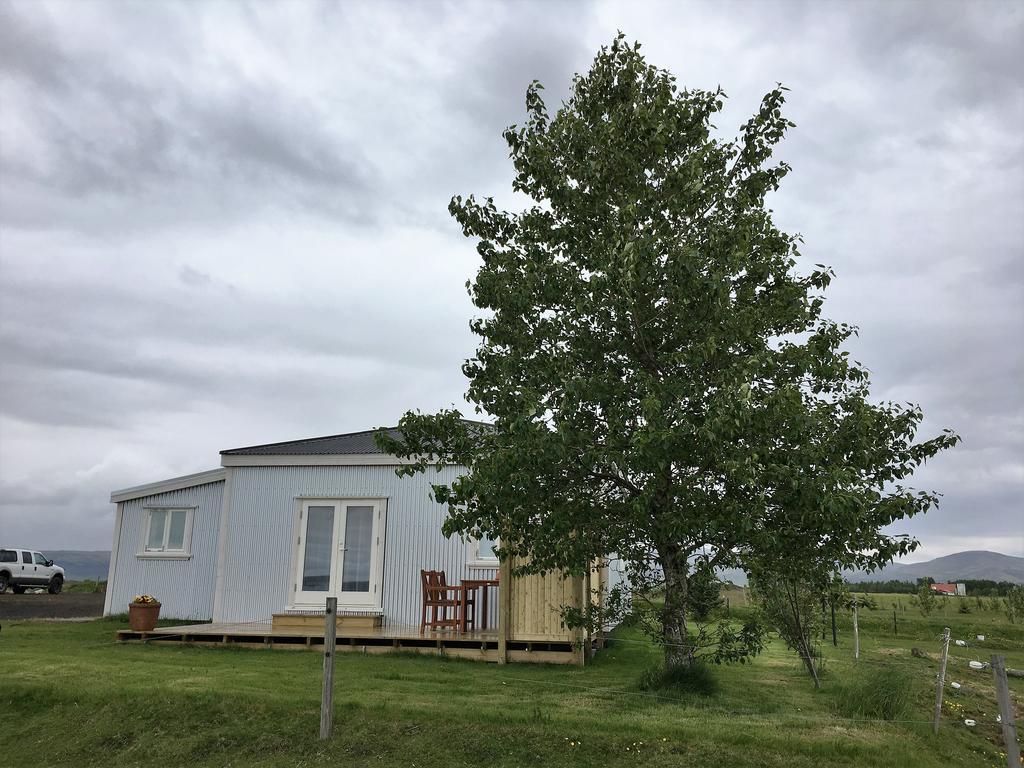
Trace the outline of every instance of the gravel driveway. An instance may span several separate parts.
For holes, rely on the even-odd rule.
[[[99,617],[103,614],[104,594],[95,593],[27,594],[17,595],[12,593],[0,594],[0,620],[27,619],[83,618]]]

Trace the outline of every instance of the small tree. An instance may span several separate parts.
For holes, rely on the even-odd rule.
[[[775,629],[790,649],[796,651],[816,688],[821,687],[816,661],[819,655],[814,646],[814,638],[821,627],[820,607],[828,594],[828,589],[813,579],[806,579],[798,573],[784,573],[763,570],[751,575],[751,591],[760,614],[768,625]]]
[[[571,94],[552,117],[536,81],[526,89],[527,121],[504,132],[515,171],[513,189],[531,200],[525,211],[500,211],[491,199],[453,198],[448,209],[475,243],[483,264],[468,289],[482,316],[470,322],[480,347],[462,369],[469,380],[467,400],[493,423],[487,428],[463,421],[457,411],[404,415],[401,440],[378,436],[384,450],[416,460],[398,471],[423,471],[431,461],[460,465],[467,471],[450,485],[435,485],[433,497],[450,508],[445,532],[501,538],[500,557],[512,558],[518,572],[584,573],[592,561],[613,553],[629,564],[633,591],[664,590],[656,637],[663,643],[666,666],[690,665],[698,651],[690,631],[692,559],[705,552],[708,567],[743,566],[750,559],[822,558],[835,569],[878,567],[915,549],[916,541],[884,534],[882,528],[935,506],[938,496],[902,485],[920,464],[959,440],[951,431],[917,443],[920,408],[869,401],[869,374],[841,348],[856,328],[824,319],[822,293],[833,277],[822,265],[797,274],[800,238],[778,230],[765,199],[791,170],[785,163],[771,164],[772,151],[793,124],[783,115],[784,88],[770,91],[733,141],[715,137],[713,123],[724,104],[725,92],[680,89],[671,73],[652,66],[621,35],[598,53],[588,74],[574,77]]]
[[[916,595],[916,602],[923,616],[929,616],[937,606],[937,597],[935,593],[931,588],[931,579],[921,579],[919,583]]]
[[[1024,617],[1024,586],[1015,586],[1010,589],[1004,599],[1004,604],[1005,612],[1009,621],[1013,623]]]
[[[699,622],[707,621],[710,616],[724,605],[724,600],[721,596],[721,590],[722,584],[715,574],[712,568],[698,563],[689,580],[689,604],[694,617]]]

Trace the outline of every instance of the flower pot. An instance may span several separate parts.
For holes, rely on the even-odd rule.
[[[159,615],[161,604],[157,603],[142,604],[130,603],[128,612],[130,629],[133,631],[144,632],[152,631],[155,628]]]

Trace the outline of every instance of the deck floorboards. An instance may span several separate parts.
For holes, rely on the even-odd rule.
[[[494,630],[458,632],[450,631],[427,631],[422,634],[416,625],[391,624],[378,627],[338,628],[336,643],[338,652],[387,653],[397,651],[433,654],[494,662],[498,661],[498,632]],[[229,623],[209,623],[160,627],[150,631],[118,630],[116,639],[125,643],[134,642],[166,644],[224,645],[266,649],[323,650],[324,630],[307,627],[275,627],[268,621]],[[571,642],[522,641],[509,643],[509,660],[555,663],[575,663],[577,656]]]

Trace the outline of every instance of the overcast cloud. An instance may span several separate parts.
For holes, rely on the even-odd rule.
[[[872,369],[877,398],[917,401],[926,412],[926,433],[952,426],[965,442],[921,471],[914,484],[944,493],[941,509],[895,528],[922,538],[918,560],[964,549],[991,549],[1024,556],[1024,95],[1024,6],[1018,2],[694,3],[193,3],[1,2],[0,25],[0,542],[42,548],[108,549],[114,520],[109,490],[218,466],[221,448],[390,425],[406,410],[462,405],[461,363],[474,349],[464,282],[476,272],[477,256],[445,210],[452,194],[475,193],[513,204],[503,127],[523,119],[525,86],[537,77],[555,103],[618,29],[643,42],[649,61],[673,71],[684,86],[724,87],[730,98],[719,127],[730,136],[778,80],[787,85],[794,129],[781,151],[794,170],[772,202],[781,226],[804,234],[806,263],[827,262],[837,271],[826,314],[862,328],[852,354]]]

